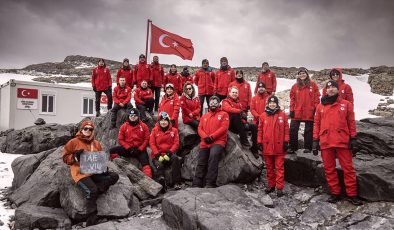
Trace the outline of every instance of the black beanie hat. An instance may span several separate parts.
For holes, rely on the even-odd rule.
[[[140,58],[145,58],[145,55],[144,54],[140,54],[139,57]]]
[[[279,106],[279,101],[277,97],[273,95],[274,96],[270,96],[267,101],[267,106],[269,102],[274,102],[278,105],[276,106]]]
[[[326,85],[326,89],[328,86],[332,86],[337,88],[338,90],[339,88],[337,81],[331,80],[327,82]]]
[[[265,83],[263,82],[259,82],[257,86],[258,88],[262,87],[266,88]]]
[[[123,60],[123,64],[125,61],[129,62],[129,59],[128,58],[124,58]]]
[[[305,72],[308,76],[308,69],[307,69],[304,67],[300,67],[298,70],[297,74],[301,73],[299,72]]]
[[[129,115],[137,115],[139,117],[140,116],[139,112],[136,108],[132,108],[129,113]]]

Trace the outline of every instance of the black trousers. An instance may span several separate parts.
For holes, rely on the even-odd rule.
[[[146,121],[147,119],[146,113],[145,113],[146,111],[151,112],[153,111],[154,104],[155,102],[153,98],[143,101],[146,103],[143,105],[138,105],[140,104],[136,105],[136,106],[140,113],[141,119],[142,121]]]
[[[200,113],[200,117],[203,113],[204,107],[203,108],[204,102],[205,99],[206,101],[206,103],[209,108],[209,99],[210,99],[212,95],[199,95],[200,105],[201,109]]]
[[[257,125],[252,123],[247,123],[245,124],[244,125],[246,130],[251,132],[252,136],[252,140],[253,146],[258,147],[257,142]]]
[[[160,181],[160,177],[164,177],[166,185],[171,187],[180,182],[181,180],[181,164],[179,156],[176,155],[176,154],[172,154],[174,155],[171,155],[170,161],[166,161],[160,162],[155,157],[152,161],[154,174],[156,179]]]
[[[304,137],[304,149],[312,149],[313,135],[313,121],[305,121],[291,120],[290,125],[290,149],[295,151],[298,150],[298,132],[300,125],[301,122],[305,122]]]
[[[193,180],[193,187],[203,187],[204,184],[216,187],[216,182],[218,174],[218,168],[219,162],[222,157],[224,150],[223,146],[217,145],[213,145],[209,148],[205,148],[201,149],[198,155],[198,161],[195,173]]]
[[[191,121],[187,123],[184,123],[190,126],[195,130],[199,129],[198,128],[199,122],[200,121],[195,120]]]
[[[119,106],[118,104],[114,104],[114,105],[111,111],[111,124],[114,125],[116,124],[117,113],[120,109],[124,109],[129,110],[134,107],[133,106],[131,103],[129,103],[127,104],[123,107]]]
[[[118,180],[119,179],[119,175],[117,173],[113,172],[104,172],[106,173],[99,174],[95,174],[84,178],[79,181],[78,181],[77,185],[84,191],[85,195],[85,197],[93,207],[96,207],[96,200],[99,194],[106,192],[110,186],[115,184]]]
[[[128,151],[122,146],[118,146],[114,147],[109,150],[110,154],[112,154],[116,153],[121,156],[126,157],[132,157],[137,158],[142,166],[149,165],[149,157],[146,151],[139,151],[131,153]]]
[[[100,101],[102,93],[106,93],[104,94],[106,95],[108,100],[107,107],[108,111],[112,109],[113,100],[112,99],[112,89],[111,86],[108,90],[102,91],[96,91],[95,94],[95,106],[96,112],[99,112],[100,110]]]
[[[154,109],[157,113],[158,110],[159,104],[160,99],[161,87],[159,87],[153,86],[152,89],[154,92]]]
[[[239,135],[241,142],[246,142],[247,140],[247,133],[245,127],[245,126],[242,122],[242,120],[240,114],[230,113],[229,116],[230,119],[229,130],[234,133]],[[257,138],[256,139],[257,141]]]

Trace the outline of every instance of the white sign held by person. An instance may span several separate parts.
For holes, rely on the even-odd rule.
[[[83,152],[80,156],[80,172],[84,174],[99,174],[103,173],[107,171],[107,163],[109,160],[109,154],[103,151],[99,151],[101,152]]]

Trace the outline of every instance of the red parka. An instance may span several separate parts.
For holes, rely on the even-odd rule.
[[[181,83],[181,78],[180,74],[177,73],[173,74],[169,73],[165,75],[164,85],[168,84],[169,83],[173,84],[175,92],[179,94],[179,96],[182,92]]]
[[[258,78],[254,92],[256,95],[257,91],[257,87],[259,82],[264,82],[266,87],[266,91],[270,94],[273,92],[276,92],[277,83],[276,78],[276,76],[274,72],[270,70],[265,71],[267,72],[261,72]]]
[[[110,87],[112,86],[112,80],[110,72],[110,70],[104,66],[99,66],[95,68],[94,68],[92,72],[91,83],[92,83],[92,87],[96,89],[98,91],[105,91]]]
[[[150,65],[145,62],[141,63],[141,62],[135,65],[134,74],[134,84],[136,84],[138,88],[139,87],[140,87],[142,81],[145,80],[149,83],[149,82],[153,80],[152,78]]]
[[[147,125],[141,121],[137,124],[137,125],[133,126],[128,122],[126,122],[121,126],[119,130],[118,137],[119,144],[125,148],[126,149],[133,147],[137,147],[141,151],[145,151],[147,146],[149,142],[149,130]]]
[[[151,73],[153,80],[153,86],[156,87],[164,87],[164,68],[159,64],[155,64],[157,63],[152,62],[151,66],[150,64],[151,69]]]
[[[222,110],[228,113],[231,113],[240,114],[244,109],[238,98],[235,100],[229,97],[226,97],[222,102]]]
[[[348,144],[351,138],[356,137],[356,131],[355,116],[352,103],[344,99],[339,96],[336,101],[332,104],[328,104],[326,105],[320,104],[317,106],[314,120],[313,137],[314,140],[320,140],[320,149],[326,149],[335,147],[338,148],[344,148],[348,149]]]
[[[224,71],[220,69],[216,72],[215,76],[214,89],[214,93],[217,94],[224,96],[226,96],[228,93],[229,84],[235,80],[235,72],[231,67],[227,67],[229,68],[225,71]]]
[[[169,126],[167,130],[163,131],[159,124],[156,124],[151,133],[149,142],[151,150],[152,150],[151,157],[151,158],[155,158],[158,154],[164,155],[168,152],[166,151],[170,151],[175,154],[178,150],[179,146],[179,139],[178,130],[170,125],[169,123]]]
[[[209,111],[202,116],[199,123],[198,129],[198,133],[201,138],[200,148],[210,148],[211,146],[216,144],[225,147],[227,142],[227,134],[229,126],[229,115],[225,112],[218,108],[214,111]],[[210,144],[205,143],[204,138],[209,136],[212,137],[214,142]]]
[[[182,94],[182,90],[184,86],[185,83],[188,82],[192,83],[193,85],[193,78],[190,74],[189,76],[180,76],[180,87],[181,91],[179,93],[180,96]]]
[[[261,114],[263,114],[265,110],[267,100],[270,95],[266,92],[262,93],[264,94],[257,93],[254,97],[252,97],[250,105],[250,110],[254,118],[254,122],[257,123]]]
[[[175,124],[174,127],[177,128],[178,126],[178,121],[180,106],[180,102],[177,94],[175,92],[171,99],[166,95],[163,96],[161,101],[160,102],[158,112],[158,117],[163,110],[165,112],[169,114],[170,118],[170,120],[175,120]]]
[[[116,83],[119,84],[119,80],[120,76],[124,76],[126,81],[126,85],[130,87],[131,88],[133,88],[133,81],[134,83],[133,75],[133,71],[131,67],[128,69],[126,69],[120,68],[117,73],[116,79]]]
[[[120,104],[118,103],[126,104],[130,102],[131,98],[131,91],[132,91],[130,87],[126,85],[125,87],[116,86],[113,92],[113,100],[115,104]]]
[[[144,100],[151,98],[153,98],[153,93],[151,89],[150,88],[142,89],[141,87],[136,89],[134,94],[134,98],[136,105],[144,105]]]
[[[280,111],[272,115],[268,115],[265,111],[259,118],[258,133],[258,137],[257,142],[263,145],[263,155],[285,155],[284,148],[284,142],[289,142],[289,128],[288,119],[285,113]]]
[[[320,94],[319,89],[316,83],[312,81],[308,85],[304,85],[300,89],[297,83],[292,86],[290,93],[290,111],[294,111],[294,120],[310,121],[314,121],[314,112],[316,107],[320,101]]]
[[[201,112],[200,102],[199,98],[197,96],[193,97],[192,98],[183,94],[180,98],[180,106],[182,110],[182,115],[183,123],[188,123],[194,120],[199,120],[200,118],[200,110]],[[191,114],[192,114],[193,117],[192,118],[188,115]]]
[[[231,82],[228,87],[230,87],[234,86],[238,88],[238,96],[239,100],[242,105],[243,110],[246,110],[250,105],[251,100],[252,96],[251,88],[250,84],[246,81],[245,80],[241,83],[240,83],[236,81]]]
[[[205,70],[201,68],[195,74],[194,78],[194,82],[198,87],[198,94],[199,96],[206,95],[213,95],[214,93],[214,88],[215,76],[214,72],[210,70],[206,71]]]
[[[337,70],[339,73],[339,77],[337,81],[338,85],[339,95],[344,99],[354,104],[354,100],[353,95],[352,88],[347,84],[345,82],[342,78],[342,69],[340,68],[334,68],[331,70]],[[325,96],[327,95],[327,90],[325,86],[322,93],[324,97]]]

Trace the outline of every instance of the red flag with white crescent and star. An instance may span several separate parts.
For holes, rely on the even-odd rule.
[[[191,40],[169,32],[162,29],[152,24],[151,25],[151,36],[150,53],[169,54],[173,54],[178,56],[185,60],[192,60],[194,52],[193,44]]]
[[[38,90],[36,89],[21,88],[17,88],[17,98],[23,98],[38,99]]]

